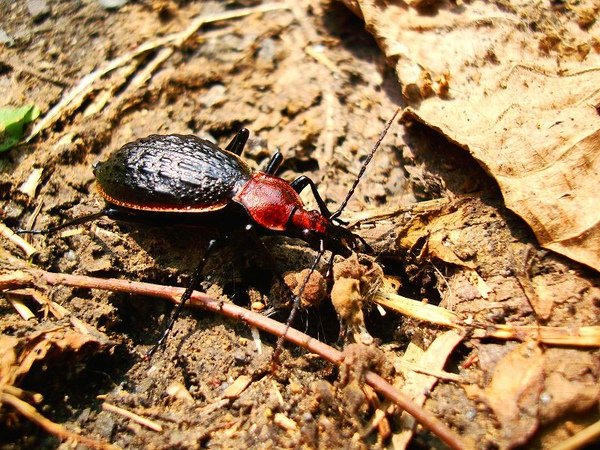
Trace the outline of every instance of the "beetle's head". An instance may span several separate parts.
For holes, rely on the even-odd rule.
[[[353,233],[342,224],[339,224],[327,218],[317,211],[311,211],[300,208],[296,208],[292,214],[288,223],[288,235],[299,237],[314,248],[318,249],[321,247],[334,253],[346,257],[350,256],[353,251],[367,253],[372,253],[371,247],[359,236]]]
[[[324,242],[325,248],[344,257],[350,256],[352,252],[371,253],[374,251],[373,250],[362,237],[350,231],[349,229],[342,225],[338,225],[330,222],[324,237]]]
[[[363,238],[352,232],[343,226],[334,224],[333,222],[328,222],[324,233],[307,228],[302,230],[302,239],[307,242],[312,246],[316,248],[320,248],[320,243],[323,242],[323,248],[344,257],[349,257],[353,252],[372,253],[372,249]]]

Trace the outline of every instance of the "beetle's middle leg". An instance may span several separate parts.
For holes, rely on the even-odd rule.
[[[216,248],[228,240],[228,236],[224,235],[216,239],[211,239],[209,242],[202,258],[197,265],[184,292],[181,297],[178,304],[172,312],[165,329],[161,336],[154,346],[146,353],[145,358],[147,359],[152,356],[165,341],[169,335],[182,310],[191,297],[193,293],[199,286],[203,270],[209,257]]]

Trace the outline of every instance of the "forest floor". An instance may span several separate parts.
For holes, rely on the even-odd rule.
[[[509,340],[478,333],[503,325],[562,327],[598,325],[600,294],[598,273],[540,247],[526,223],[506,208],[497,184],[467,153],[424,125],[395,120],[361,180],[342,218],[375,249],[375,259],[361,256],[360,263],[381,265],[387,281],[403,296],[446,308],[467,322],[453,328],[405,316],[370,303],[364,307],[366,332],[341,322],[329,299],[301,311],[293,326],[341,350],[354,340],[373,341],[354,362],[340,368],[288,343],[274,372],[266,371],[277,339],[240,322],[197,309],[184,311],[167,342],[149,361],[142,356],[159,338],[172,305],[146,296],[37,282],[36,288],[9,293],[0,305],[4,386],[10,371],[14,386],[44,395],[38,413],[82,436],[124,448],[332,448],[401,447],[410,440],[412,448],[444,448],[435,436],[419,426],[411,439],[399,431],[407,419],[384,402],[387,432],[375,411],[378,400],[359,383],[361,370],[374,369],[421,404],[473,448],[527,445],[545,449],[597,420],[599,364],[597,350],[576,345],[556,346],[520,331]],[[344,200],[366,157],[395,111],[405,106],[398,80],[362,21],[341,3],[324,1],[266,5],[253,1],[199,2],[160,0],[133,2],[111,10],[92,0],[48,2],[48,11],[33,13],[24,2],[1,2],[2,30],[9,40],[0,49],[0,106],[35,103],[44,115],[78,85],[83,89],[29,142],[2,154],[0,180],[3,220],[8,227],[45,227],[100,210],[104,202],[95,188],[92,165],[126,143],[151,134],[191,134],[215,141],[223,148],[242,126],[252,133],[243,157],[253,169],[261,169],[277,149],[285,156],[279,175],[289,181],[303,174],[312,178],[332,211]],[[126,223],[101,219],[65,233],[30,237],[37,252],[29,261],[9,240],[1,240],[3,275],[37,268],[52,272],[141,281],[160,285],[185,286],[215,229]],[[279,236],[262,237],[272,261],[241,232],[208,259],[201,290],[222,301],[273,312],[272,318],[285,322],[289,313],[289,296],[283,295],[274,272],[298,272],[309,267],[316,254],[301,241]],[[57,448],[61,441],[10,407],[3,397],[1,448]],[[131,411],[160,426],[160,431],[110,410],[107,404]],[[225,394],[235,381],[249,379],[249,385],[231,397]],[[308,188],[301,198],[316,208]],[[14,351],[18,362],[6,359]]]

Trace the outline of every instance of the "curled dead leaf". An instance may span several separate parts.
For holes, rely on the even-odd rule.
[[[306,283],[304,287],[300,301],[302,307],[305,308],[318,305],[326,296],[326,283],[322,274],[317,271],[313,271],[309,278],[307,279],[311,269],[305,269],[298,272],[286,272],[283,277],[285,282],[295,297],[300,294],[300,289],[304,283]]]
[[[370,300],[383,281],[383,271],[380,266],[369,260],[365,260],[365,265],[360,263],[357,255],[353,254],[352,256],[335,264],[333,268],[334,282],[331,293],[332,303],[342,322],[342,334],[345,334],[346,330],[350,332],[356,342],[368,345],[373,342],[373,338],[368,332],[364,323],[363,306],[366,301]]]
[[[438,2],[431,7],[435,13],[421,11],[414,3],[376,2],[369,0],[345,0],[350,9],[365,20],[366,26],[394,66],[405,96],[414,106],[405,110],[404,117],[419,121],[468,151],[498,183],[507,206],[523,218],[531,227],[541,245],[600,271],[600,210],[596,205],[596,190],[600,180],[600,124],[595,106],[600,103],[600,53],[590,51],[590,42],[594,42],[600,23],[580,19],[577,15],[557,14],[551,5],[511,2],[509,6],[480,1],[466,3]],[[439,92],[423,81],[441,79]],[[485,27],[485,39],[481,38],[481,27]]]
[[[4,385],[16,385],[21,377],[29,372],[33,365],[38,361],[44,360],[48,362],[56,361],[66,357],[81,359],[86,354],[101,351],[112,345],[108,338],[99,332],[84,334],[77,330],[69,327],[60,326],[47,330],[39,331],[22,338],[16,338],[8,336],[2,336],[0,340],[0,382]]]

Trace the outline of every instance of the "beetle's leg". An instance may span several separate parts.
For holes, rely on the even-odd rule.
[[[283,347],[283,343],[286,337],[288,331],[300,307],[301,299],[305,289],[309,281],[319,262],[325,253],[324,243],[321,239],[319,246],[319,251],[313,262],[307,275],[299,289],[298,295],[294,296],[293,306],[285,326],[285,329],[283,333],[279,338],[271,359],[272,370],[274,370],[276,366]]]
[[[364,238],[358,235],[355,235],[360,241],[363,246],[362,253],[371,254],[375,253],[374,252],[374,249],[370,246]]]
[[[173,312],[172,312],[165,329],[163,333],[157,342],[145,355],[145,359],[149,359],[165,341],[170,333],[183,308],[191,297],[191,296],[198,286],[201,278],[202,271],[210,255],[217,245],[227,240],[227,236],[224,236],[219,239],[211,239],[202,258],[196,267],[186,288]]]
[[[275,175],[278,170],[283,162],[283,157],[280,151],[277,151],[271,158],[268,163],[264,171],[264,173],[268,174],[269,175]]]
[[[290,183],[291,186],[299,195],[306,186],[310,186],[314,197],[316,200],[320,210],[321,214],[328,219],[330,218],[332,214],[327,207],[324,201],[320,195],[315,184],[311,179],[304,175],[302,175]]]
[[[75,218],[58,225],[41,229],[35,229],[29,230],[20,228],[16,230],[16,234],[31,234],[40,235],[51,234],[64,228],[82,224],[95,220],[102,217],[106,217],[113,218],[117,210],[113,208],[107,207],[98,212]]]
[[[83,224],[104,217],[114,220],[129,222],[140,222],[141,220],[135,212],[129,212],[111,206],[107,206],[101,210],[101,211],[69,220],[59,225],[46,228],[29,230],[20,228],[15,231],[18,234],[29,234],[42,235],[51,234],[64,228]]]
[[[332,218],[332,214],[327,207],[324,201],[320,195],[317,188],[315,183],[311,179],[304,175],[302,175],[295,180],[290,183],[291,187],[297,192],[300,193],[306,186],[310,186],[313,193],[313,195],[317,202],[320,211],[323,216],[336,222],[341,225],[346,225],[349,223],[336,217]]]
[[[325,278],[332,283],[333,283],[333,269],[334,261],[336,254],[337,253],[332,252],[329,260],[327,264],[327,269],[326,273]]]
[[[247,141],[249,137],[249,130],[245,128],[241,128],[236,134],[229,144],[227,145],[226,150],[236,154],[238,156],[242,154],[244,148]]]

